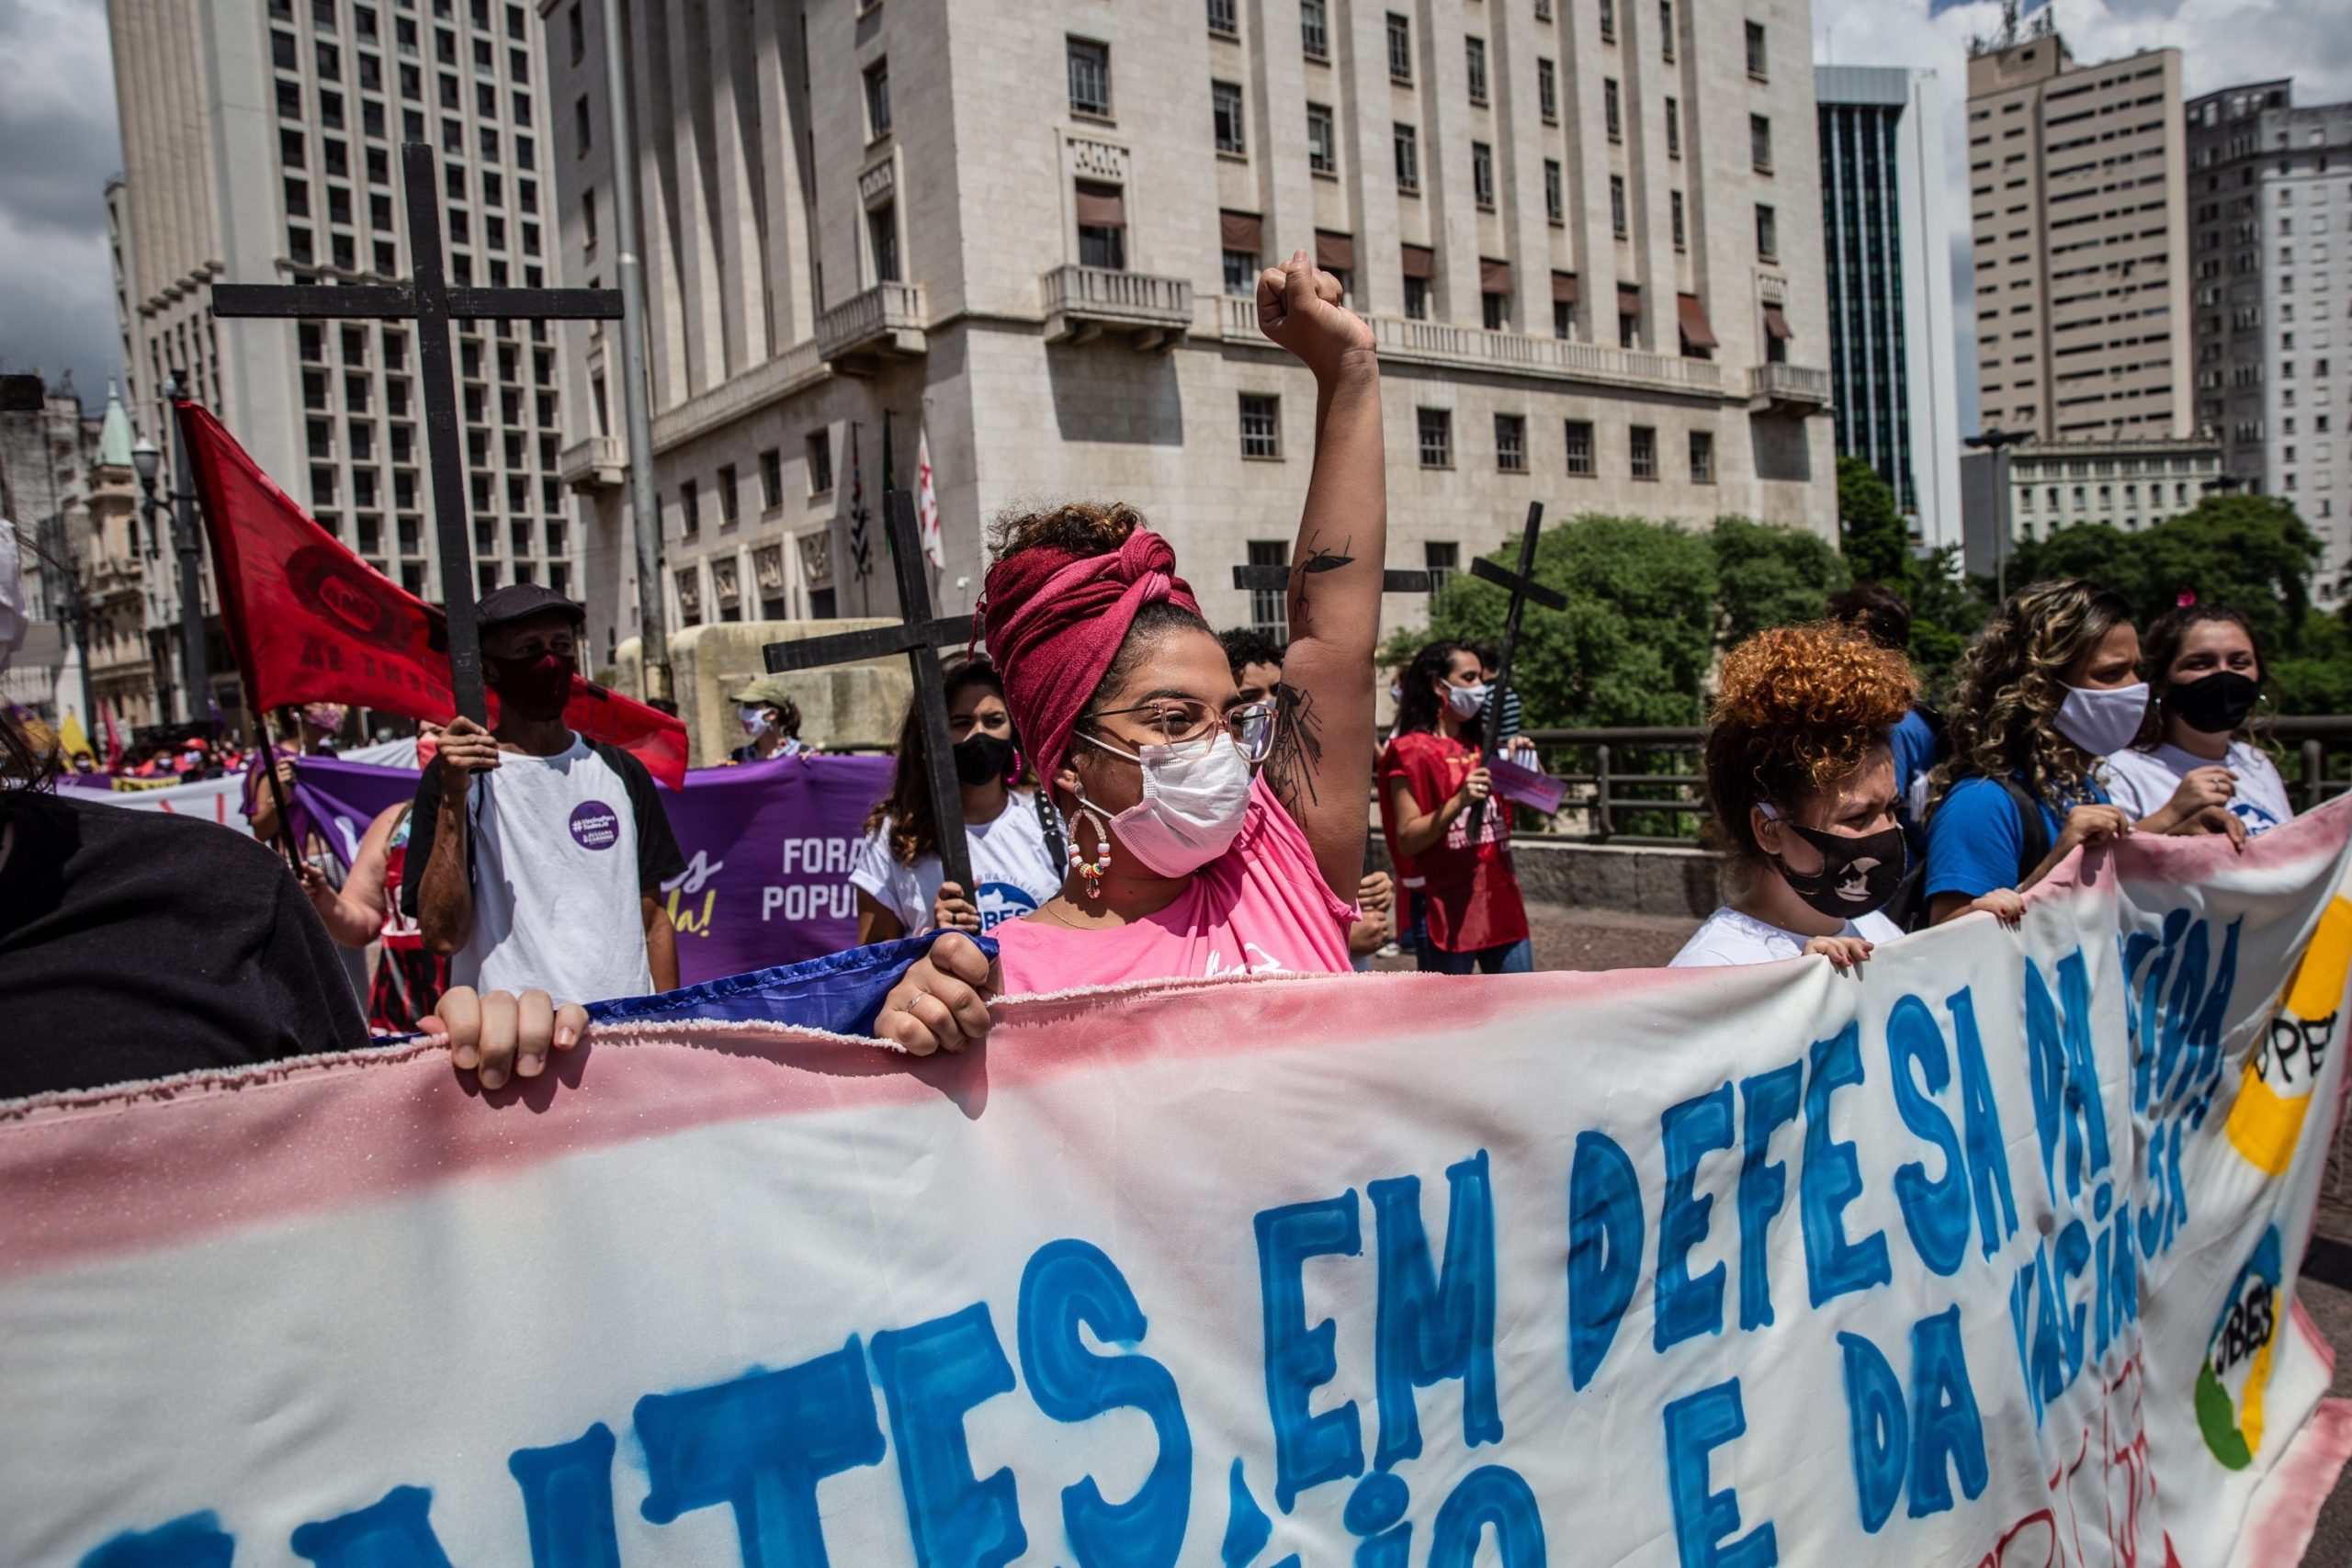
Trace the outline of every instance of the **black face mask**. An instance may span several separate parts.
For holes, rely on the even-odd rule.
[[[1770,857],[1784,881],[1804,904],[1826,916],[1850,920],[1881,908],[1894,897],[1906,868],[1906,843],[1900,826],[1856,837],[1809,829],[1783,818],[1781,827],[1798,835],[1819,852],[1825,863],[1819,873],[1801,874],[1792,870],[1780,855]]]
[[[954,746],[953,752],[957,776],[964,784],[977,786],[1009,776],[1012,770],[1015,753],[1013,743],[1010,739],[977,731],[973,736]]]
[[[2169,686],[2163,702],[2166,712],[2202,734],[2222,734],[2237,729],[2258,705],[2261,694],[2257,682],[2236,671],[2221,671],[2194,681]]]

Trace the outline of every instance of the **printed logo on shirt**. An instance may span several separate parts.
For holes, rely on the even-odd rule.
[[[2241,795],[2233,798],[2230,804],[2229,810],[2245,824],[2249,836],[2257,835],[2279,825],[2278,818],[2263,807]]]
[[[612,848],[619,839],[619,817],[612,807],[600,801],[589,800],[573,808],[569,820],[571,835],[582,847],[594,852]]]
[[[980,883],[978,888],[978,910],[984,931],[990,931],[1003,922],[1023,917],[1035,911],[1039,905],[1026,891],[1016,886],[1001,882],[989,881]]]

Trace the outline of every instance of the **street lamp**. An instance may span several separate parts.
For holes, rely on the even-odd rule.
[[[193,468],[185,423],[175,415],[176,434],[175,468],[171,504],[183,637],[183,671],[187,720],[212,731],[209,718],[210,688],[201,589],[201,569],[196,495],[193,489]],[[176,375],[166,380],[163,389],[165,406],[175,408],[184,390]]]
[[[89,612],[76,560],[71,549],[67,522],[62,512],[39,524],[37,533],[41,574],[52,618],[62,621],[72,637],[79,668],[79,684],[85,735],[97,725],[89,654]]]
[[[1974,436],[1963,437],[1963,445],[1972,448],[1991,450],[1995,454],[1996,516],[1995,558],[1997,599],[2006,604],[2006,557],[2012,528],[2011,460],[2008,448],[2033,438],[2031,432],[2007,432],[1994,426]]]
[[[145,558],[153,559],[159,554],[159,534],[156,513],[160,504],[156,491],[162,454],[158,446],[142,434],[132,447],[132,462],[141,491],[141,514],[146,525]]]

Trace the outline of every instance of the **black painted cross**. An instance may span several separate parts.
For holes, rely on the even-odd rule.
[[[435,157],[429,144],[411,141],[401,149],[413,276],[408,285],[214,285],[212,314],[223,318],[413,320],[417,326],[419,365],[456,711],[480,723],[487,723],[475,611],[476,586],[449,338],[451,320],[619,320],[624,310],[619,290],[449,288],[446,279]]]
[[[1496,676],[1487,707],[1487,721],[1481,739],[1482,760],[1491,764],[1499,751],[1506,698],[1525,603],[1530,600],[1558,612],[1567,608],[1565,595],[1538,582],[1532,574],[1544,503],[1531,501],[1521,541],[1517,571],[1509,570],[1482,557],[1474,559],[1469,570],[1473,575],[1504,588],[1510,596]],[[1466,827],[1467,841],[1475,845],[1479,841],[1487,801],[1483,798],[1473,805]]]
[[[959,780],[954,763],[940,649],[968,647],[974,633],[971,615],[933,617],[927,564],[922,549],[912,495],[902,489],[887,493],[885,522],[900,606],[901,624],[808,639],[768,644],[763,651],[768,671],[777,673],[905,654],[913,682],[913,705],[920,716],[926,765],[926,784],[932,803],[944,880],[956,884],[976,908],[979,898],[972,882]]]

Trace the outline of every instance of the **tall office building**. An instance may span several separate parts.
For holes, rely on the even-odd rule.
[[[1959,422],[1943,160],[1941,92],[1934,72],[1896,67],[1815,66],[1836,450],[1869,462],[1892,487],[1917,544],[1928,549],[1960,542]]]
[[[125,164],[107,194],[123,361],[130,404],[143,431],[168,449],[172,434],[161,389],[172,375],[221,417],[266,470],[346,544],[412,592],[439,597],[413,328],[404,322],[213,321],[208,308],[212,283],[389,283],[409,274],[399,145],[429,140],[440,159],[449,276],[453,284],[535,287],[554,282],[541,30],[526,4],[488,0],[113,0],[108,5]],[[455,332],[463,445],[480,587],[528,579],[574,590],[574,547],[556,466],[562,443],[560,344],[545,323],[464,323]],[[152,613],[166,624],[179,616],[173,572],[148,572]]]
[[[1726,513],[1835,529],[1827,354],[1808,9],[1802,0],[1423,0],[1035,6],[993,0],[790,0],[755,7],[629,0],[622,16],[650,308],[652,431],[673,624],[894,612],[880,538],[859,576],[845,527],[858,489],[879,523],[886,419],[898,483],[913,485],[918,429],[927,434],[945,534],[940,604],[968,609],[981,586],[987,519],[1028,499],[1125,498],[1170,536],[1212,620],[1280,626],[1282,596],[1234,591],[1231,565],[1286,558],[1310,469],[1315,388],[1256,328],[1258,270],[1302,249],[1341,276],[1384,355],[1392,565],[1455,571],[1521,527],[1529,502],[1702,524]],[[548,30],[565,282],[616,281],[603,0],[539,0]],[[594,424],[563,465],[587,496],[591,613],[633,636],[636,598],[624,501],[618,335],[582,326],[578,386]],[[1427,605],[1392,596],[1390,625],[1419,625]]]
[[[2191,430],[2184,141],[2179,51],[2167,48],[2094,66],[2079,65],[2054,31],[1982,48],[1969,59],[1969,153],[1981,423],[2068,441],[2186,436]]]
[[[2187,107],[2197,415],[2221,442],[2223,471],[2237,487],[2280,496],[2292,502],[2325,546],[2314,592],[2324,604],[2339,603],[2338,581],[2352,560],[2352,333],[2343,344],[2333,343],[2352,300],[2352,104],[2295,107],[2290,81],[2279,80],[2229,88],[2194,100]]]

